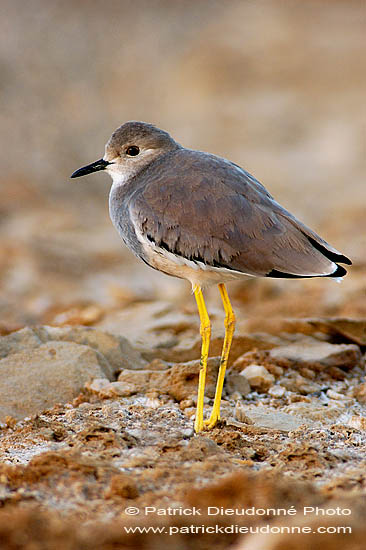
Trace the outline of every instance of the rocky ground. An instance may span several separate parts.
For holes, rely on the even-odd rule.
[[[170,307],[160,305],[152,316],[146,342],[131,344],[125,337],[102,328],[114,320],[117,313],[105,316],[99,327],[71,326],[25,328],[0,338],[0,402],[1,436],[0,496],[3,508],[0,514],[0,537],[11,548],[18,548],[20,535],[24,548],[161,548],[225,548],[234,543],[238,549],[312,548],[335,544],[359,549],[365,533],[361,519],[365,513],[366,389],[363,351],[366,344],[366,323],[362,320],[312,318],[277,322],[276,331],[239,333],[234,340],[231,365],[226,380],[221,423],[212,430],[195,436],[193,430],[198,372],[199,339],[196,322],[184,311],[175,320]],[[213,338],[205,400],[207,414],[213,401],[222,335],[217,333]],[[258,534],[240,540],[238,528],[264,528],[310,527],[311,535]],[[162,532],[127,533],[128,527],[160,528]],[[141,307],[129,309],[130,327],[139,320]],[[202,528],[227,529],[227,534],[205,532]],[[146,346],[153,334],[158,334],[155,347]],[[318,535],[318,527],[331,529],[330,534]],[[352,533],[335,533],[346,526]]]
[[[366,391],[365,368],[366,334],[366,248],[364,122],[365,71],[359,66],[364,54],[364,3],[359,0],[258,1],[108,2],[64,0],[60,2],[3,0],[0,40],[1,77],[0,266],[0,550],[200,550],[204,549],[259,550],[363,550],[366,537]],[[155,272],[134,258],[123,246],[108,217],[106,176],[99,174],[71,182],[68,176],[77,168],[102,156],[104,143],[119,124],[130,119],[150,121],[167,130],[183,145],[220,154],[243,166],[261,180],[277,200],[354,262],[341,285],[329,280],[255,280],[233,283],[227,287],[238,319],[224,390],[221,424],[197,436],[193,432],[200,350],[198,315],[188,284]],[[210,414],[223,336],[224,313],[216,287],[204,292],[213,328],[204,412]]]

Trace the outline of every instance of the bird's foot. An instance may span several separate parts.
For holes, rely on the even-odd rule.
[[[213,428],[220,420],[220,415],[218,414],[214,411],[213,410],[209,419],[204,421],[204,425],[205,429],[209,430]]]
[[[196,420],[194,424],[194,430],[196,434],[200,433],[203,429],[204,427],[204,423],[202,419],[198,419],[200,420]]]

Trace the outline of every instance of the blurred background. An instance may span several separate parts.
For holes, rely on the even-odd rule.
[[[188,284],[153,271],[132,256],[123,246],[108,216],[109,176],[100,174],[74,181],[68,177],[77,168],[103,156],[104,145],[114,129],[127,120],[146,120],[170,132],[183,145],[228,157],[255,175],[280,202],[355,262],[341,286],[329,280],[286,281],[280,280],[250,281],[231,285],[235,304],[246,317],[337,315],[360,317],[366,315],[365,277],[366,273],[365,156],[365,3],[356,0],[220,1],[119,0],[97,1],[2,0],[0,43],[0,122],[1,126],[0,221],[0,332],[5,333],[27,324],[46,323],[106,324],[111,312],[128,312],[135,303],[170,303],[176,309],[195,311]],[[215,289],[207,292],[211,308],[220,307]]]

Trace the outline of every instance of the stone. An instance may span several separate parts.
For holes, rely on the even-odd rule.
[[[85,345],[91,348],[97,352],[99,358],[99,362],[103,368],[109,379],[113,380],[116,374],[123,368],[132,369],[140,369],[146,366],[146,362],[141,356],[139,352],[134,349],[127,339],[122,336],[116,336],[91,327],[78,326],[70,327],[59,327],[42,326],[31,328],[28,327],[0,338],[0,358],[24,350],[29,350],[34,349],[47,342],[55,342],[62,341]]]
[[[85,388],[90,391],[94,393],[98,393],[104,388],[109,385],[109,380],[106,378],[96,378],[91,382],[86,382],[85,384]]]
[[[305,424],[309,425],[310,424],[309,420],[305,420],[302,418],[286,413],[278,411],[263,411],[258,408],[245,411],[246,416],[254,426],[286,432],[289,432],[296,429]]]
[[[0,358],[3,358],[13,353],[19,352],[26,349],[33,349],[38,347],[42,344],[42,340],[39,338],[34,329],[27,327],[22,329],[15,332],[9,334],[0,338]]]
[[[239,392],[242,396],[246,396],[251,390],[248,380],[245,376],[243,372],[239,373],[234,371],[228,373],[226,379],[225,386],[226,384],[226,389],[229,394],[233,394],[235,392]]]
[[[253,421],[247,416],[245,407],[243,406],[238,402],[237,401],[234,412],[234,417],[238,422],[248,424],[253,424]]]
[[[59,326],[70,325],[93,325],[102,318],[104,313],[103,309],[99,306],[95,304],[90,304],[88,305],[78,305],[69,307],[62,311],[56,314],[52,319],[52,323]]]
[[[183,411],[188,408],[190,408],[194,406],[194,402],[193,400],[188,398],[181,401],[180,402],[179,406],[182,411]]]
[[[200,360],[195,360],[187,362],[174,364],[170,371],[170,379],[165,377],[165,384],[166,392],[178,401],[185,399],[197,394],[198,380],[199,376],[200,364]],[[205,388],[205,397],[214,398],[217,378],[220,362],[220,357],[212,357],[208,359],[207,368]]]
[[[156,390],[161,394],[168,394],[179,402],[187,399],[196,394],[200,367],[200,361],[195,360],[189,362],[176,364],[165,370],[146,370],[134,371],[123,369],[119,375],[118,381],[134,388],[134,393],[145,393],[152,390]],[[215,392],[217,375],[220,362],[220,357],[208,359],[205,389],[205,398],[214,398]]]
[[[159,356],[150,352],[156,348],[177,345],[178,341],[176,334],[187,328],[195,321],[195,317],[182,314],[170,303],[162,300],[148,303],[134,303],[123,309],[109,313],[104,318],[98,325],[102,330],[106,330],[116,336],[121,333],[126,335],[129,340],[135,348],[139,349],[149,361]]]
[[[265,392],[274,384],[275,380],[274,376],[268,372],[266,368],[260,365],[253,364],[246,367],[241,373],[248,381],[251,388],[256,390],[260,392]]]
[[[119,381],[111,382],[106,378],[100,379],[94,379],[91,383],[87,382],[85,385],[86,389],[91,392],[98,395],[102,399],[117,397],[126,397],[137,393],[134,385]]]
[[[274,335],[280,334],[281,337],[290,335],[300,339],[304,335],[318,341],[320,337],[335,336],[339,339],[345,340],[362,346],[366,346],[366,319],[361,319],[335,318],[314,318],[292,319],[260,319],[260,329]],[[250,325],[255,327],[258,322],[252,321]]]
[[[338,400],[342,400],[349,401],[353,399],[345,395],[335,391],[331,389],[328,389],[326,393],[327,397],[331,399]]]
[[[144,402],[145,407],[156,409],[162,406],[162,401],[155,397],[147,397],[145,403]]]
[[[280,385],[275,385],[270,388],[269,387],[268,394],[272,397],[279,398],[283,397],[286,391],[286,388]]]
[[[85,383],[95,378],[103,378],[104,374],[96,352],[89,347],[69,342],[49,342],[36,348],[11,354],[0,360],[0,421],[4,420],[8,415],[18,419],[41,412],[57,403],[66,403],[71,401],[80,393]]]
[[[358,402],[362,404],[366,404],[366,383],[364,382],[354,387],[352,393],[354,398],[355,397],[356,398]]]
[[[170,378],[169,371],[153,371],[147,370],[135,371],[131,371],[127,369],[123,369],[120,373],[118,379],[119,382],[133,388],[133,393],[144,393],[152,389],[157,388],[162,389],[165,384],[167,377]]]
[[[308,322],[315,328],[329,334],[343,337],[361,346],[366,346],[366,320],[364,319],[331,318],[329,319],[309,319]]]
[[[312,402],[304,402],[295,402],[285,407],[283,412],[301,417],[303,422],[312,421],[318,421],[323,424],[328,423],[334,423],[344,411],[339,405],[335,403],[326,407],[317,405]]]
[[[131,384],[123,383],[124,382],[114,381],[116,382],[111,382],[107,384],[107,385],[100,389],[99,395],[102,398],[127,397],[136,393],[135,387]]]
[[[347,425],[349,426],[357,429],[361,431],[366,431],[366,418],[361,416],[354,415],[348,420]]]
[[[321,390],[321,385],[317,383],[310,381],[299,374],[295,371],[290,371],[287,376],[283,377],[281,380],[281,384],[289,391],[300,393],[304,395],[313,393]]]
[[[171,335],[169,331],[169,325],[163,327],[164,329],[150,340],[145,342],[145,347],[141,348],[141,353],[144,358],[151,361],[156,358],[162,359],[169,362],[187,362],[193,360],[197,360],[200,356],[202,344],[198,325],[194,334],[188,334],[186,337],[183,333],[179,339],[174,335]],[[265,340],[262,335],[244,335],[238,334],[234,336],[230,353],[230,365],[243,354],[253,349],[264,350],[268,350],[279,344],[276,339],[274,343],[275,338],[268,334]],[[221,355],[224,338],[223,333],[218,330],[213,330],[209,348],[210,358]],[[140,346],[136,342],[136,348],[140,349]]]
[[[326,369],[333,367],[339,367],[347,370],[361,364],[362,359],[361,352],[358,346],[354,344],[332,344],[325,342],[319,342],[317,343],[304,345],[298,343],[280,347],[270,350],[268,359],[273,361],[284,367],[306,367],[320,371]]]
[[[239,391],[233,391],[235,392],[231,393],[230,398],[232,400],[235,402],[242,400],[243,396],[242,395]]]
[[[109,364],[113,375],[121,371],[122,368],[135,370],[143,368],[147,362],[141,357],[140,353],[135,350],[127,339],[122,336],[116,336],[100,330],[90,327],[77,326],[73,327],[44,327],[38,330],[38,335],[42,329],[43,341],[51,340],[54,341],[68,341],[89,346],[101,354]]]

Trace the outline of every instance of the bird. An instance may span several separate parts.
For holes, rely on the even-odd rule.
[[[200,320],[201,352],[198,382],[198,390],[194,429],[196,433],[213,428],[220,420],[220,407],[225,375],[236,319],[225,285],[229,281],[259,277],[293,279],[319,277],[330,277],[339,280],[348,272],[341,264],[351,265],[352,261],[329,244],[278,203],[258,180],[237,164],[216,155],[186,148],[173,139],[169,133],[149,123],[130,120],[117,128],[108,141],[102,158],[75,171],[70,178],[75,178],[99,171],[105,171],[113,179],[109,197],[109,211],[112,222],[126,246],[138,257],[151,267],[166,274],[190,281],[196,301]],[[211,325],[202,290],[213,284],[218,285],[225,313],[225,332],[213,406],[209,419],[204,421],[204,395],[211,330]]]

